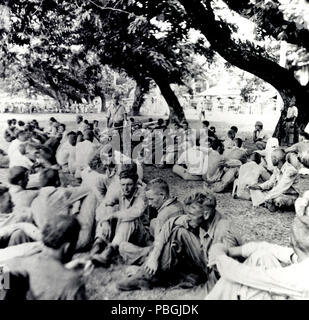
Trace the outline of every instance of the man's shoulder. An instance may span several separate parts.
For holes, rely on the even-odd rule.
[[[183,213],[183,206],[181,202],[176,199],[178,198],[173,198],[169,200],[169,201],[164,208],[163,207],[161,211],[160,209],[160,213],[161,215],[166,213],[179,212]]]

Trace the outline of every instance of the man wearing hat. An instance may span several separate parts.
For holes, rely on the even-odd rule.
[[[253,141],[258,149],[261,150],[265,149],[268,137],[268,136],[263,129],[263,123],[259,121],[258,120],[255,124],[255,129],[253,133]]]
[[[203,193],[197,192],[185,200],[185,214],[171,218],[165,223],[155,241],[153,250],[149,254],[148,258],[144,264],[139,270],[136,275],[119,282],[117,286],[119,290],[135,290],[143,288],[148,288],[159,285],[178,282],[183,287],[190,287],[206,281],[206,290],[209,291],[214,285],[218,279],[218,274],[215,268],[208,268],[208,256],[210,248],[216,243],[223,243],[228,247],[234,246],[240,243],[240,240],[232,230],[231,222],[216,210],[216,199],[211,193]]]
[[[309,277],[308,273],[309,263],[309,216],[297,216],[294,220],[291,232],[291,247],[285,247],[265,242],[251,242],[239,247],[231,248],[227,248],[219,244],[214,246],[210,254],[210,264],[216,265],[221,277],[214,288],[206,297],[207,300],[216,300],[220,299],[229,300],[279,300],[295,299],[302,300],[309,300]],[[240,263],[234,259],[239,258],[246,259],[244,263]]]

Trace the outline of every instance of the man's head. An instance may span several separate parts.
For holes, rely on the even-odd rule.
[[[233,125],[230,129],[234,131],[235,132],[235,136],[236,135],[238,131],[238,127],[234,126]]]
[[[28,183],[29,178],[29,172],[27,168],[20,166],[15,166],[9,169],[9,175],[8,179],[10,184],[19,186],[25,189]]]
[[[119,175],[121,188],[122,194],[127,198],[131,198],[135,192],[138,179],[138,175],[135,173],[129,170],[124,170],[126,171],[121,171]]]
[[[17,137],[20,141],[24,142],[28,140],[29,138],[29,133],[23,130],[22,130],[17,133]]]
[[[76,143],[83,142],[84,140],[84,136],[82,132],[81,131],[77,131],[76,136]]]
[[[302,217],[296,216],[298,217],[295,217],[292,225],[291,234],[291,245],[298,256],[301,254],[309,255],[309,217],[307,216],[300,216]]]
[[[167,183],[167,182],[160,178],[158,178],[151,180],[148,184],[146,190],[146,196],[148,200],[148,202],[150,206],[156,208],[154,209],[159,209],[163,204],[169,197],[169,187]]]
[[[261,121],[257,121],[255,124],[255,130],[260,131],[263,129],[263,123]]]
[[[39,177],[39,183],[41,188],[50,186],[54,187],[58,187],[61,185],[60,180],[59,174],[57,170],[53,169],[45,169],[41,171]]]
[[[236,147],[241,148],[243,143],[243,140],[240,138],[235,138],[235,141],[234,139]]]
[[[83,121],[83,117],[81,115],[77,115],[76,119],[76,123],[79,124]]]
[[[20,120],[19,122],[18,120],[18,126],[20,127],[24,127],[25,126],[25,122],[24,122]]]
[[[81,227],[78,221],[74,216],[60,215],[56,215],[52,217],[44,227],[42,231],[42,240],[45,246],[49,248],[60,252],[60,259],[62,263],[65,263],[71,261],[73,254],[74,254],[80,231]]]
[[[10,126],[10,128],[14,126],[12,119],[8,119],[7,122],[9,128]]]
[[[257,163],[258,164],[262,163],[261,162],[261,155],[259,153],[255,152],[254,152],[250,155],[249,160],[252,161],[253,161]]]
[[[235,138],[235,131],[231,130],[230,129],[227,133],[227,136],[232,140],[236,139]]]
[[[102,162],[100,155],[100,153],[96,153],[90,160],[88,164],[91,170],[95,171],[101,174],[105,173],[107,168],[107,164],[103,163]]]
[[[45,163],[47,162],[51,164],[51,165],[55,165],[56,163],[56,159],[52,149],[46,146],[41,146],[39,152],[38,158],[41,162]]]
[[[9,191],[9,190],[7,187],[0,185],[0,213],[4,213],[3,214],[7,213],[11,213],[13,210],[14,205],[11,198]]]
[[[285,161],[285,157],[286,155],[283,149],[275,149],[271,154],[271,158],[272,162],[275,167],[279,167],[279,169],[281,168]]]
[[[38,158],[40,150],[40,145],[33,143],[27,143],[25,144],[20,146],[20,150],[24,145],[24,155],[29,159],[32,161],[36,161],[37,157]]]
[[[208,128],[210,123],[208,123],[210,122],[206,120],[202,122],[203,128]]]
[[[216,133],[216,128],[213,126],[212,125],[209,129],[214,133]]]
[[[216,211],[216,199],[214,195],[207,193],[197,192],[187,198],[184,202],[186,206],[185,210],[186,214],[190,217],[190,223],[191,227],[195,228],[199,227],[208,222],[212,221],[215,215]]]
[[[50,126],[54,126],[55,123],[57,123],[57,120],[53,117],[52,116],[49,120],[49,124]]]
[[[220,154],[223,154],[224,150],[224,146],[220,140],[213,140],[211,143],[211,148],[216,151]]]
[[[58,127],[58,133],[64,133],[66,129],[66,125],[61,123]]]
[[[12,120],[12,125],[15,126],[16,126],[17,121],[14,117]]]
[[[94,134],[93,131],[89,130],[86,130],[84,133],[84,140],[88,140],[88,141],[92,142],[94,138]]]
[[[77,137],[75,132],[72,131],[68,133],[68,136],[67,134],[69,144],[73,146],[76,146]]]

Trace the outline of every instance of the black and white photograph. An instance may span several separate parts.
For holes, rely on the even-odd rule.
[[[202,316],[199,301],[206,308],[210,300],[309,300],[309,0],[0,0],[0,300],[102,300],[110,304],[104,311],[108,316],[143,318],[153,315],[170,316]]]

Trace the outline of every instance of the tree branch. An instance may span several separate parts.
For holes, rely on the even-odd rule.
[[[254,75],[269,83],[277,89],[281,94],[283,91],[287,94],[302,94],[303,88],[295,78],[293,72],[282,67],[278,64],[267,57],[266,53],[261,54],[261,48],[249,44],[251,43],[235,42],[231,37],[231,30],[227,24],[216,20],[215,15],[211,6],[211,0],[178,0],[184,7],[191,19],[194,27],[202,32],[210,43],[212,48],[226,60],[233,65]]]
[[[95,6],[101,9],[102,10],[106,10],[119,12],[129,14],[133,14],[127,11],[115,8],[109,7],[104,7],[97,4],[91,0],[88,1],[91,3]]]
[[[285,20],[283,13],[280,11],[278,2],[273,1],[271,7],[264,9],[262,9],[253,4],[252,4],[250,0],[223,0],[229,8],[245,18],[252,20],[262,29],[266,31],[270,35],[276,39],[281,40],[282,35],[282,31],[284,31],[285,39],[287,42],[306,48],[309,52],[309,30],[305,29],[299,29],[294,21],[289,21]]]

